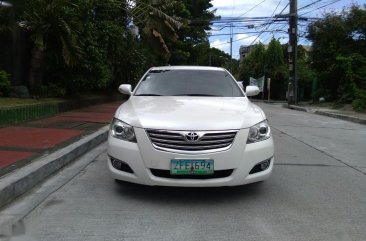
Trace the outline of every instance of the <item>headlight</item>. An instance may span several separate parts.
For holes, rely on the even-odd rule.
[[[270,128],[267,120],[265,120],[253,126],[249,129],[249,133],[247,141],[247,144],[261,141],[265,140],[269,138],[270,138],[271,134]]]
[[[123,140],[133,142],[137,142],[136,139],[134,131],[132,126],[129,125],[116,118],[114,118],[110,126],[110,132],[113,137]]]

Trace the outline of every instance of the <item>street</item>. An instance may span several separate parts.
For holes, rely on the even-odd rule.
[[[238,187],[206,188],[174,188],[142,186],[125,183],[116,183],[107,173],[105,143],[100,147],[102,151],[93,162],[71,180],[51,195],[26,217],[22,233],[10,240],[68,241],[75,240],[99,241],[104,240],[234,240],[285,240],[357,241],[366,240],[366,126],[328,117],[287,109],[278,104],[267,104],[259,103],[267,115],[275,141],[275,167],[272,176],[264,182]],[[50,179],[58,179],[57,175]]]

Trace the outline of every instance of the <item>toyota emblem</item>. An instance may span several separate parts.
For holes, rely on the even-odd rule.
[[[185,136],[185,140],[189,142],[197,142],[199,139],[200,138],[198,134],[194,132],[189,132],[191,133],[187,133]]]

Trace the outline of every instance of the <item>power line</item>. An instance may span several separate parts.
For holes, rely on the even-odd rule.
[[[288,32],[281,29],[273,29],[271,30],[264,31],[258,32],[259,31],[251,32],[240,32],[232,33],[233,35],[244,34],[258,34],[262,32],[282,32],[286,33]],[[213,34],[209,36],[228,36],[232,34],[228,33],[223,33],[221,34]]]
[[[317,0],[304,6],[300,8],[298,8],[298,11],[303,9],[307,9],[306,8],[318,3],[324,0]]]
[[[311,13],[317,10],[328,6],[336,3],[342,0],[334,0],[334,1],[329,3],[316,8],[316,9],[303,13],[300,15],[298,16],[303,16],[309,13]]]
[[[253,44],[264,32],[264,31],[268,30],[268,29],[271,24],[269,23],[267,23],[267,25],[265,29],[253,40],[249,46]],[[277,5],[271,16],[272,17],[273,17],[276,11],[282,0],[280,0]]]
[[[261,4],[265,2],[267,0],[264,0],[254,6],[244,13],[239,16],[239,17],[243,16],[251,11],[255,8],[259,6]]]
[[[281,15],[285,9],[289,6],[289,4],[288,2],[282,10],[281,10],[279,14],[276,15]],[[275,17],[276,17],[276,16],[275,15]]]

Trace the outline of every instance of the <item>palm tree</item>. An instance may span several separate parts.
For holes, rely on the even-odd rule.
[[[166,12],[169,8],[174,8],[175,1],[171,1],[163,0],[159,1],[159,4],[151,5],[145,0],[126,0],[126,9],[127,13],[130,17],[131,22],[139,27],[141,37],[144,42],[157,52],[167,61],[170,56],[170,52],[166,44],[165,39],[166,38],[172,39],[173,41],[177,39],[177,35],[176,31],[181,27],[182,23],[181,23],[171,16],[167,15]]]
[[[44,51],[47,47],[47,43],[51,42],[60,46],[60,51],[66,65],[74,65],[81,54],[77,41],[77,34],[79,27],[79,23],[76,15],[78,6],[74,4],[72,0],[33,0],[26,2],[23,21],[19,21],[18,25],[23,28],[27,29],[30,33],[33,44],[33,50],[32,48],[29,76],[29,83],[30,89],[33,94],[39,94],[40,88],[42,84],[42,71]]]

